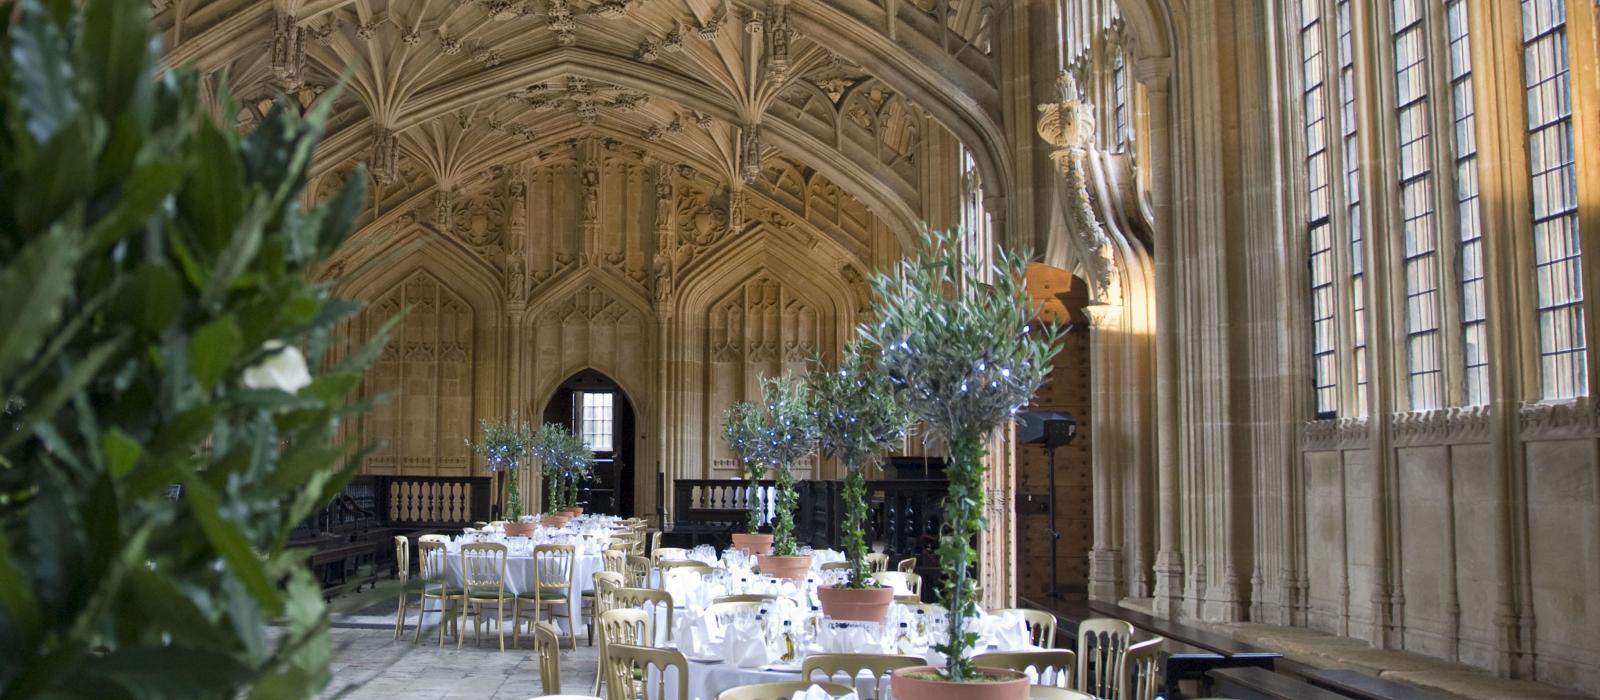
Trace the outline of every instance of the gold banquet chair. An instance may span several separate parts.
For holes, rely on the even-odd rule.
[[[672,700],[689,700],[688,685],[688,666],[686,658],[679,651],[624,644],[607,644],[606,649],[606,700]],[[669,678],[676,675],[676,692],[668,694]]]
[[[1029,643],[1035,646],[1049,649],[1055,646],[1057,626],[1057,620],[1053,613],[1027,608],[1009,608],[990,611],[991,615],[1003,615],[1007,613],[1017,613],[1023,617],[1028,633]]]
[[[638,608],[654,616],[665,610],[664,633],[666,641],[672,641],[673,617],[674,617],[672,596],[668,592],[656,589],[629,587],[612,589],[612,598],[607,610],[616,610],[620,608]]]
[[[414,582],[411,577],[410,552],[410,543],[408,537],[398,535],[393,538],[395,549],[395,566],[399,587],[397,614],[394,635],[395,640],[402,638],[407,610],[414,605],[418,608],[418,623],[419,631],[422,621],[423,602],[420,596],[421,586],[424,582],[420,577]]]
[[[654,547],[648,556],[653,560],[657,562],[664,560],[688,560],[688,550],[682,548],[670,547]]]
[[[1065,688],[1069,689],[1073,687],[1072,681],[1076,663],[1076,655],[1072,650],[1052,649],[1042,651],[994,652],[979,654],[973,657],[973,665],[1013,670],[1026,673],[1031,667],[1036,675],[1031,677],[1035,685]]]
[[[555,695],[561,693],[560,671],[560,648],[559,631],[552,623],[534,622],[532,632],[533,644],[538,656],[542,692],[548,695]]]
[[[646,557],[633,554],[629,554],[626,560],[626,568],[625,572],[629,587],[642,588],[649,587],[652,573],[654,569],[654,563]]]
[[[469,543],[461,545],[460,556],[463,583],[462,612],[464,617],[469,606],[473,609],[475,644],[480,643],[484,614],[489,603],[494,603],[496,616],[495,621],[499,637],[501,651],[505,651],[504,623],[505,602],[511,600],[515,611],[515,596],[505,589],[505,579],[507,552],[505,545],[494,543]],[[458,648],[463,644],[464,634],[457,633]]]
[[[600,644],[598,651],[598,661],[599,665],[593,686],[593,692],[598,695],[602,681],[608,678],[606,649],[609,644],[628,644],[647,647],[655,647],[654,616],[644,610],[633,608],[607,610],[598,621]]]
[[[897,563],[896,570],[905,573],[914,573],[917,562],[917,558],[906,558],[901,560]]]
[[[1093,696],[1074,690],[1049,686],[1031,685],[1028,692],[1030,700],[1099,700]]]
[[[1166,639],[1158,637],[1128,647],[1121,660],[1115,696],[1119,700],[1155,700],[1161,687],[1163,679],[1160,667],[1160,647]]]
[[[441,615],[439,625],[439,646],[443,646],[445,634],[447,627],[459,636],[458,620],[451,614],[451,603],[462,599],[461,589],[447,586],[446,571],[448,566],[446,546],[442,541],[428,539],[425,535],[418,543],[418,575],[420,587],[420,607],[419,618],[413,642],[419,642],[428,601],[438,600]]]
[[[593,602],[590,609],[590,616],[588,622],[588,631],[589,645],[594,646],[594,628],[598,621],[600,615],[609,609],[611,598],[611,590],[625,586],[625,579],[622,574],[608,571],[600,571],[594,573],[592,577],[592,586]]]
[[[717,694],[716,700],[789,700],[797,693],[806,691],[814,685],[830,696],[835,698],[847,695],[853,691],[851,686],[832,683],[812,683],[804,681],[782,681],[750,684],[727,689]]]
[[[824,682],[834,682],[837,677],[851,685],[861,700],[884,697],[889,686],[888,675],[900,668],[928,665],[926,659],[917,656],[878,654],[840,653],[836,654],[815,654],[807,656],[802,663],[801,676],[802,683],[816,681],[815,674],[820,673]],[[870,672],[870,677],[862,678],[863,672]]]
[[[533,574],[532,589],[517,595],[514,604],[513,619],[517,621],[513,637],[513,647],[517,644],[523,601],[531,602],[533,607],[533,621],[538,622],[545,607],[549,607],[551,624],[555,624],[556,606],[564,606],[568,610],[564,617],[568,620],[573,648],[577,648],[573,607],[577,603],[569,599],[574,582],[576,553],[573,545],[545,544],[534,547],[532,566]]]
[[[1132,643],[1133,627],[1129,622],[1108,618],[1091,618],[1080,623],[1077,648],[1077,671],[1075,675],[1075,689],[1098,697],[1113,697],[1118,680],[1122,658]]]
[[[889,555],[885,553],[869,553],[864,556],[864,561],[867,567],[870,572],[880,572],[887,571],[889,567],[890,559]]]

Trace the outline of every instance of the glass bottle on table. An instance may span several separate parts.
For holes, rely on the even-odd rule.
[[[903,621],[899,623],[898,628],[894,642],[895,653],[906,654],[910,652],[914,645],[910,636],[909,624]]]
[[[781,659],[782,662],[787,663],[794,661],[796,657],[797,647],[792,625],[790,620],[785,620],[783,624],[783,629],[782,633],[784,648],[784,654]]]

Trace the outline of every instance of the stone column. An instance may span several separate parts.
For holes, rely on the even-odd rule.
[[[1125,464],[1120,455],[1118,433],[1119,413],[1117,405],[1122,354],[1121,306],[1095,303],[1084,308],[1090,320],[1091,338],[1091,393],[1094,409],[1091,416],[1093,505],[1093,542],[1089,555],[1088,593],[1091,599],[1113,602],[1120,600],[1126,589],[1123,561],[1123,491],[1122,474]]]
[[[1145,86],[1148,110],[1149,134],[1142,146],[1145,158],[1152,166],[1151,196],[1154,206],[1155,280],[1156,336],[1156,407],[1155,434],[1157,458],[1157,549],[1154,566],[1154,607],[1158,615],[1175,618],[1182,601],[1184,565],[1179,533],[1178,460],[1178,442],[1174,429],[1177,424],[1177,391],[1179,384],[1176,359],[1179,350],[1175,333],[1177,308],[1174,296],[1171,178],[1174,171],[1171,147],[1171,64],[1169,60],[1142,59],[1133,64],[1135,79]]]

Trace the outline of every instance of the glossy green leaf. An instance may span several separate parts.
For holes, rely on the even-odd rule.
[[[123,318],[131,320],[137,327],[149,334],[156,334],[173,322],[182,308],[183,297],[182,282],[174,271],[168,266],[150,262],[142,265],[135,271],[124,290],[112,303],[112,312]]]
[[[9,53],[16,96],[28,132],[36,142],[45,143],[77,116],[80,106],[76,93],[71,54],[65,37],[58,26],[35,0],[24,0],[21,4],[20,26],[8,37],[10,41]]]
[[[6,301],[0,305],[0,382],[5,382],[47,339],[49,330],[57,326],[61,319],[64,305],[72,292],[74,270],[80,255],[75,234],[65,227],[56,227],[25,245],[18,257],[0,269],[0,298]]]
[[[219,381],[244,348],[243,336],[233,316],[229,315],[214,320],[198,329],[191,338],[188,349],[189,362],[196,378],[204,388],[210,389]]]

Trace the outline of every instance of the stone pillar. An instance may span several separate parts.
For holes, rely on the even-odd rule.
[[[1167,60],[1142,59],[1134,64],[1135,77],[1145,88],[1148,109],[1149,135],[1143,146],[1145,160],[1152,164],[1151,198],[1154,206],[1155,278],[1156,335],[1156,407],[1155,434],[1157,459],[1157,550],[1154,565],[1154,608],[1158,615],[1175,618],[1182,603],[1184,567],[1179,531],[1180,500],[1178,496],[1178,441],[1174,429],[1177,424],[1177,391],[1179,384],[1176,360],[1178,349],[1175,331],[1177,308],[1174,291],[1171,179],[1174,169],[1171,147],[1171,63]]]
[[[1122,475],[1125,465],[1119,454],[1119,444],[1126,436],[1120,436],[1117,394],[1119,389],[1122,336],[1120,329],[1122,307],[1108,304],[1090,304],[1084,309],[1090,320],[1091,338],[1091,393],[1094,409],[1091,420],[1093,504],[1093,542],[1089,555],[1088,593],[1092,600],[1119,602],[1126,589],[1123,561],[1123,490]]]
[[[1015,439],[1015,423],[1008,423],[991,438],[988,447],[989,468],[984,478],[985,507],[984,514],[986,526],[979,538],[979,582],[982,587],[979,603],[986,609],[1014,606],[1016,600],[1017,548],[1015,506],[1016,464],[1014,451]]]

